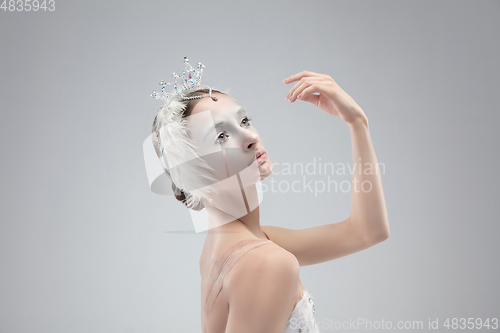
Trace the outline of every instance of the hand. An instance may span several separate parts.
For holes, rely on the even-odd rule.
[[[330,76],[307,71],[293,75],[283,81],[287,84],[298,81],[291,89],[286,98],[291,102],[293,102],[298,99],[311,103],[327,113],[340,118],[349,124],[352,124],[359,120],[367,122],[367,118],[363,111],[359,106]],[[319,93],[319,95],[315,95],[312,93]]]

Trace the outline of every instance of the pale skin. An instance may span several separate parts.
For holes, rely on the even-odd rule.
[[[386,240],[389,236],[389,225],[380,171],[370,135],[367,117],[361,108],[330,76],[304,70],[285,79],[284,83],[291,86],[286,98],[292,103],[299,101],[311,103],[324,112],[345,122],[349,128],[351,137],[353,162],[371,166],[372,172],[353,173],[352,183],[364,184],[371,184],[369,191],[352,191],[352,203],[350,215],[346,220],[298,230],[268,225],[260,226],[259,207],[245,215],[208,231],[200,261],[200,271],[202,278],[207,275],[214,260],[224,249],[243,239],[267,239],[263,232],[275,243],[259,247],[246,254],[228,275],[218,300],[218,310],[215,306],[209,327],[218,332],[282,332],[295,305],[298,294],[297,287],[300,266],[318,264],[361,251]],[[229,129],[230,144],[234,147],[240,146],[244,153],[252,154],[264,148],[257,132],[234,121],[234,127]],[[228,96],[217,94],[219,101],[215,102],[209,98],[202,98],[193,110],[193,114],[209,109],[221,116],[229,117],[240,107]],[[272,164],[269,158],[260,166],[264,179],[272,172]],[[228,215],[223,212],[205,205],[209,216],[216,220],[218,216]]]

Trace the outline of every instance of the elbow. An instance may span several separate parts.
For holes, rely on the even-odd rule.
[[[388,227],[382,234],[380,238],[381,239],[380,242],[382,242],[388,239],[390,235],[390,231]]]
[[[373,233],[369,238],[368,236],[368,241],[370,244],[372,246],[382,242],[388,239],[390,235],[390,231],[388,227],[386,228],[384,228],[375,233]]]

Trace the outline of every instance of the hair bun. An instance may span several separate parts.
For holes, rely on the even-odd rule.
[[[182,201],[186,199],[186,197],[183,191],[179,188],[172,182],[172,189],[177,200]]]

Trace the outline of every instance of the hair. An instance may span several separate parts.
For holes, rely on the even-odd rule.
[[[172,181],[172,185],[171,185],[174,195],[177,200],[181,202],[188,208],[198,211],[204,208],[203,202],[202,204],[201,199],[197,204],[193,205],[191,195],[189,192],[183,190],[176,186],[168,170],[166,171]],[[184,105],[181,112],[181,118],[185,118],[190,116],[197,103],[202,99],[200,98],[194,98],[196,99],[182,100],[178,101]],[[157,124],[158,119],[155,117],[152,128],[154,146],[157,154],[159,157],[161,155],[162,147],[165,145],[156,134]],[[204,95],[209,93],[209,88],[200,88],[198,89],[182,93],[186,97],[190,97]],[[212,88],[212,93],[217,93],[225,95],[235,99],[231,96],[229,91],[222,91]]]

